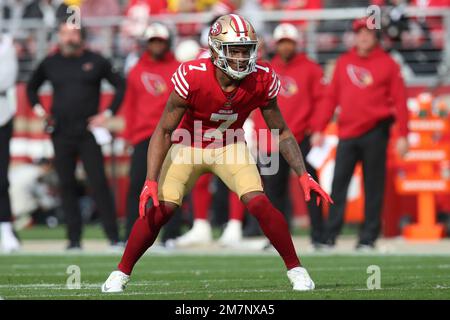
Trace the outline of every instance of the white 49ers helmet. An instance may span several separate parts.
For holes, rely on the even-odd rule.
[[[244,18],[236,14],[228,14],[218,18],[211,26],[209,34],[208,41],[211,52],[211,57],[214,64],[232,78],[238,80],[243,78],[255,70],[256,61],[257,59],[258,41],[256,33],[252,25]]]

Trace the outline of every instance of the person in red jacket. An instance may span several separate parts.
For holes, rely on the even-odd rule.
[[[337,119],[339,141],[337,149],[332,187],[332,197],[335,203],[330,209],[328,220],[326,224],[324,241],[327,246],[333,247],[343,225],[347,191],[356,164],[361,160],[363,169],[365,200],[365,220],[361,227],[357,249],[373,249],[380,230],[385,177],[386,153],[391,124],[396,120],[400,137],[397,142],[397,150],[402,157],[408,151],[407,135],[408,131],[407,127],[408,115],[406,101],[406,90],[399,67],[393,59],[378,45],[379,30],[370,29],[367,18],[354,20],[353,27],[355,34],[355,47],[337,59],[333,77],[329,85],[324,103],[314,118],[314,127],[322,131],[333,116],[336,106],[340,106]],[[312,144],[321,144],[322,133],[316,132],[312,138]]]
[[[146,176],[146,158],[149,141],[161,116],[168,98],[173,86],[170,80],[173,73],[179,64],[170,50],[170,33],[167,27],[159,23],[153,23],[146,29],[145,36],[148,41],[148,46],[146,51],[141,57],[138,63],[131,69],[127,81],[127,88],[123,107],[126,125],[124,133],[124,138],[133,145],[134,149],[131,157],[130,174],[130,185],[127,197],[127,213],[126,234],[127,238],[138,215],[139,207],[139,195]]]
[[[303,154],[307,155],[311,147],[310,142],[310,120],[316,110],[317,105],[323,97],[324,87],[322,80],[323,74],[321,67],[315,62],[308,58],[304,52],[297,52],[297,48],[299,37],[298,29],[293,24],[283,23],[275,28],[273,37],[276,42],[276,54],[271,62],[281,81],[281,90],[278,98],[281,112],[298,143]],[[286,207],[289,183],[290,167],[283,157],[279,157],[279,169],[276,174],[263,176],[266,193],[275,206],[282,212],[287,213]],[[312,246],[317,247],[322,241],[323,223],[321,207],[317,206],[315,199],[308,203],[308,209],[311,225],[311,236]],[[261,129],[267,129],[260,111],[254,114],[255,127]],[[308,171],[317,182],[317,174],[315,169],[305,162]],[[268,152],[279,152],[276,150],[264,150]]]

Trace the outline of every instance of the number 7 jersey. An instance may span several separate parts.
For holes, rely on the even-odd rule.
[[[174,134],[173,139],[175,143],[188,144],[195,147],[207,148],[216,148],[239,141],[244,141],[244,136],[242,128],[243,124],[252,111],[257,108],[266,106],[270,100],[276,97],[280,89],[280,82],[275,72],[267,62],[258,62],[256,70],[244,78],[233,92],[228,93],[223,91],[215,75],[216,68],[210,59],[206,58],[182,63],[172,76],[175,92],[183,99],[187,101],[189,106],[179,127]]]

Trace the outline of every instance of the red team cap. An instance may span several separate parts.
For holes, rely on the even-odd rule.
[[[362,17],[364,18],[356,19],[354,20],[352,24],[352,28],[355,33],[359,31],[360,29],[364,28],[368,29],[368,18],[366,17]]]

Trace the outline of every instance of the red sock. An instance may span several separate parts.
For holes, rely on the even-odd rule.
[[[145,218],[138,218],[135,223],[130,234],[124,253],[118,267],[119,270],[128,275],[130,275],[134,266],[138,260],[152,244],[153,244],[157,237],[161,227],[170,219],[174,211],[163,203],[162,202],[158,208],[153,206],[147,210]]]
[[[288,270],[300,266],[300,262],[297,256],[292,240],[287,223],[282,213],[273,206],[265,194],[254,197],[247,205],[247,208],[252,215],[256,217],[262,230],[283,259]]]
[[[199,178],[192,192],[192,203],[193,207],[194,219],[199,219],[208,220],[208,211],[210,207],[212,200],[212,195],[209,190],[209,185],[213,174],[205,174]]]
[[[229,219],[232,220],[236,220],[243,221],[245,211],[245,207],[241,201],[240,200],[236,193],[230,191],[229,196],[229,207],[230,205],[229,214]]]

